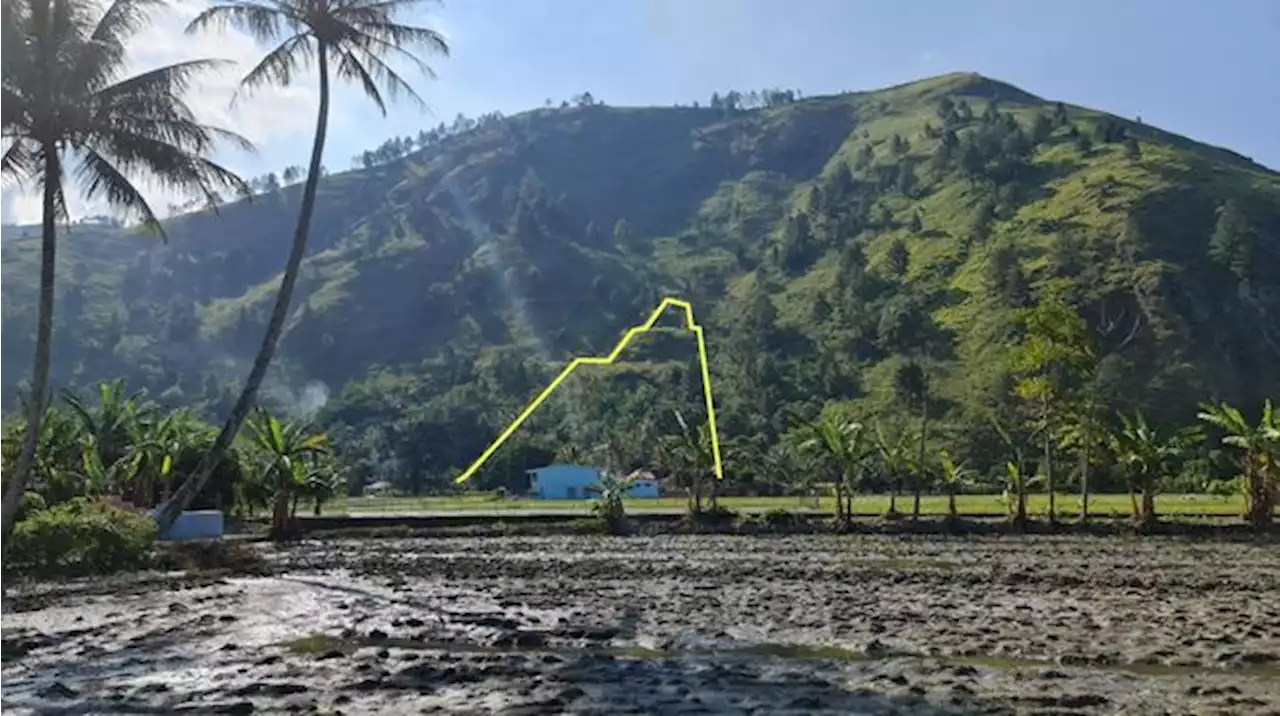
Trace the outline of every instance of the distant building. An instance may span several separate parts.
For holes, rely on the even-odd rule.
[[[637,470],[628,477],[633,481],[632,485],[628,492],[628,496],[634,498],[658,498],[660,495],[659,481],[653,473],[646,470]]]
[[[554,464],[527,471],[530,476],[529,496],[535,499],[558,500],[590,499],[599,494],[599,486],[602,470],[595,467],[565,464]],[[659,496],[658,482],[653,479],[641,479],[636,481],[628,492],[628,497],[639,498],[655,498]]]
[[[365,496],[383,496],[392,494],[393,490],[393,486],[391,482],[387,481],[377,481],[364,486],[362,491]]]

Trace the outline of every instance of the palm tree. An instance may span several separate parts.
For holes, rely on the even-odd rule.
[[[1198,414],[1198,418],[1223,430],[1226,434],[1222,439],[1222,443],[1242,451],[1239,461],[1246,490],[1246,520],[1261,530],[1270,524],[1280,485],[1280,420],[1274,413],[1270,399],[1265,401],[1261,420],[1254,427],[1239,410],[1225,403],[1218,405],[1204,404]]]
[[[426,106],[420,96],[387,62],[387,57],[405,61],[431,77],[431,68],[406,48],[413,47],[448,55],[448,44],[435,30],[396,23],[396,14],[422,0],[227,0],[206,9],[193,19],[186,30],[193,33],[211,27],[236,27],[262,44],[277,44],[240,82],[247,93],[271,86],[290,87],[299,71],[315,63],[319,77],[319,104],[313,145],[292,245],[263,341],[245,384],[218,437],[197,470],[161,508],[156,519],[163,535],[205,484],[251,410],[271,362],[285,324],[301,263],[305,254],[318,183],[324,171],[321,162],[325,146],[330,100],[331,62],[337,79],[358,82],[367,97],[386,115],[386,100],[404,95],[420,106]]]
[[[274,498],[272,533],[279,538],[287,533],[291,514],[291,502],[301,486],[305,485],[310,467],[306,460],[328,452],[328,439],[325,434],[316,432],[307,424],[300,422],[283,423],[264,409],[258,408],[249,422],[251,442],[265,459],[262,475],[271,488]]]
[[[1143,526],[1151,526],[1157,521],[1155,497],[1160,481],[1177,470],[1182,458],[1201,436],[1190,428],[1167,435],[1147,423],[1144,415],[1139,411],[1131,418],[1120,412],[1121,429],[1110,437],[1111,451],[1125,474],[1129,487],[1134,522]],[[1138,494],[1142,498],[1139,505]]]
[[[863,464],[869,453],[863,442],[866,437],[864,424],[856,421],[846,421],[828,410],[819,420],[799,426],[799,450],[813,455],[816,461],[833,475],[837,501],[836,520],[846,524],[851,520],[854,489],[860,478]]]
[[[913,496],[912,519],[919,519],[921,507],[921,493],[927,478],[926,448],[929,416],[928,409],[930,386],[928,376],[920,363],[916,361],[911,361],[901,365],[895,376],[894,388],[897,394],[907,402],[920,404],[921,432],[919,438],[918,454],[912,488]]]
[[[886,436],[878,422],[875,427],[875,444],[885,476],[890,482],[891,491],[889,508],[886,513],[886,517],[895,517],[899,515],[897,508],[897,499],[901,486],[902,477],[910,470],[910,460],[907,444],[909,435],[905,432],[900,433],[897,442],[891,442]]]
[[[42,191],[42,245],[36,340],[25,441],[4,496],[0,530],[8,537],[30,476],[47,400],[54,310],[57,222],[69,218],[62,179],[72,167],[86,201],[101,201],[164,235],[153,209],[131,179],[145,174],[157,185],[173,192],[199,195],[212,205],[220,189],[247,190],[242,180],[207,157],[220,140],[229,140],[248,150],[249,143],[237,135],[200,123],[182,98],[194,76],[218,64],[209,60],[186,61],[126,77],[126,44],[147,22],[150,10],[161,4],[156,0],[114,0],[103,10],[94,0],[5,0],[2,11],[3,99],[0,122],[6,147],[0,174],[20,187],[39,186]]]

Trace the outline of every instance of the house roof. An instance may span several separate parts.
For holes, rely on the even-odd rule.
[[[525,470],[526,474],[533,474],[554,468],[575,468],[600,472],[601,468],[592,466],[560,463],[555,463],[541,467]]]

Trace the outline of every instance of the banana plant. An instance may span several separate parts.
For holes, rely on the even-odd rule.
[[[884,473],[891,486],[890,504],[886,516],[898,516],[897,500],[903,480],[912,468],[911,457],[909,453],[909,435],[906,431],[900,432],[897,441],[888,439],[878,420],[875,425],[875,446]]]
[[[956,500],[957,492],[970,483],[972,471],[968,469],[965,463],[956,464],[947,450],[943,449],[938,453],[943,470],[943,483],[948,495],[948,514],[951,519],[956,519],[958,515]]]
[[[1027,475],[1022,466],[1011,461],[1005,463],[1005,487],[1000,500],[1005,504],[1009,514],[1010,520],[1015,526],[1023,526],[1027,521],[1027,500],[1030,489],[1044,482],[1044,477],[1040,475]]]
[[[1226,403],[1202,405],[1197,417],[1223,431],[1222,443],[1239,451],[1238,463],[1245,489],[1246,519],[1258,529],[1265,529],[1271,522],[1280,487],[1280,417],[1275,414],[1270,399],[1264,402],[1262,415],[1257,425],[1252,424],[1238,409]]]
[[[1183,458],[1202,438],[1197,430],[1190,428],[1171,433],[1164,433],[1149,424],[1140,410],[1131,417],[1118,413],[1122,428],[1110,437],[1111,451],[1125,475],[1128,484],[1134,523],[1149,525],[1157,520],[1155,499],[1161,480],[1176,472],[1180,468]]]
[[[601,475],[598,485],[589,489],[597,494],[593,506],[593,511],[610,532],[617,534],[626,531],[626,515],[623,501],[637,480],[633,475],[620,475],[610,472],[606,472]]]
[[[855,491],[861,480],[865,462],[873,451],[865,444],[867,431],[864,423],[854,420],[846,420],[832,412],[825,412],[818,421],[798,424],[796,432],[799,452],[811,455],[815,461],[834,477],[835,493],[837,504],[836,520],[846,522],[852,519],[852,508]]]
[[[681,432],[674,435],[665,436],[658,441],[657,452],[659,465],[687,492],[690,511],[695,517],[703,513],[703,500],[708,480],[716,481],[713,445],[709,428],[705,425],[695,428],[690,425],[679,411],[673,411]],[[712,508],[716,508],[715,499],[717,491],[711,489]]]
[[[329,454],[329,443],[327,435],[315,431],[311,425],[303,422],[284,423],[263,408],[257,408],[249,422],[250,440],[262,457],[262,477],[273,493],[272,535],[279,537],[287,535],[292,511],[291,504],[300,486],[305,483],[308,466],[306,458]]]

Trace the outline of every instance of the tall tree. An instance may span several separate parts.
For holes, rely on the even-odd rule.
[[[89,0],[6,0],[3,6],[3,138],[10,144],[3,155],[2,176],[20,186],[39,186],[42,192],[42,243],[37,330],[26,437],[3,500],[3,536],[8,537],[29,480],[48,392],[54,307],[57,223],[69,219],[63,179],[72,167],[86,201],[99,200],[164,235],[157,216],[132,179],[142,176],[170,191],[199,196],[213,207],[220,188],[248,192],[240,178],[208,158],[220,140],[229,140],[249,150],[250,144],[238,135],[200,123],[182,98],[194,77],[218,64],[210,60],[190,60],[127,77],[126,44],[148,23],[150,12],[161,4],[155,0],[116,0],[105,7]]]
[[[1049,499],[1050,521],[1056,518],[1055,489],[1053,472],[1055,436],[1062,427],[1061,412],[1070,393],[1069,380],[1093,364],[1093,350],[1088,337],[1086,324],[1076,309],[1068,305],[1059,293],[1052,287],[1038,305],[1021,313],[1020,322],[1026,333],[1024,340],[1014,353],[1013,366],[1018,376],[1015,392],[1035,408],[1036,428],[1042,441],[1044,477]]]
[[[263,44],[278,43],[240,82],[247,93],[267,87],[290,87],[300,70],[314,65],[319,70],[319,104],[311,156],[292,245],[264,338],[244,386],[215,443],[195,472],[160,510],[156,518],[163,535],[194,496],[198,494],[253,407],[256,396],[274,356],[283,328],[307,243],[322,166],[329,114],[331,66],[338,79],[358,82],[367,97],[386,115],[386,100],[404,95],[420,106],[426,106],[420,96],[387,62],[388,57],[405,62],[431,77],[431,69],[407,47],[447,55],[449,46],[443,36],[431,29],[397,23],[397,14],[421,0],[230,0],[210,6],[193,19],[186,30],[191,34],[208,28],[235,27]]]
[[[920,410],[921,424],[917,457],[912,486],[912,519],[918,519],[920,515],[922,492],[926,482],[928,473],[926,455],[929,421],[929,413],[928,409],[930,388],[929,377],[920,361],[912,360],[902,364],[894,375],[894,389],[898,397],[911,405],[918,405]]]

